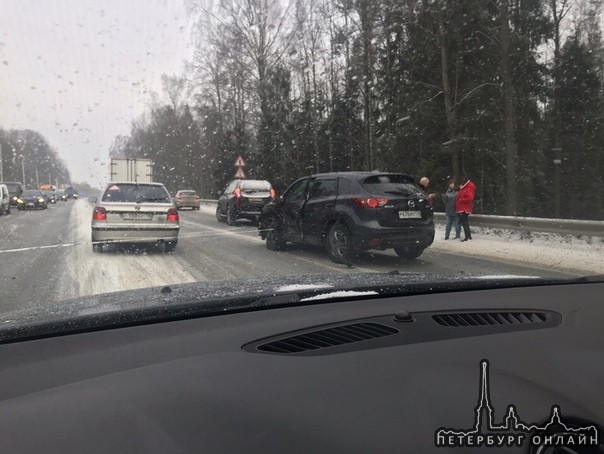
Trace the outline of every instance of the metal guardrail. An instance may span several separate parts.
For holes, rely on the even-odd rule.
[[[578,236],[591,236],[604,237],[604,221],[598,221],[578,220],[507,216],[487,215],[482,215],[474,214],[470,216],[470,224],[479,227],[498,228],[507,229],[525,232],[539,232]],[[444,223],[446,218],[445,213],[435,213],[435,221]]]
[[[604,221],[599,221],[577,220],[524,217],[485,215],[474,214],[470,216],[470,226],[507,229],[525,232],[539,232],[578,236],[589,236],[604,237]],[[434,215],[435,222],[444,223],[446,219],[445,213],[437,212]],[[217,200],[210,199],[201,199],[201,202],[206,205],[216,206]]]

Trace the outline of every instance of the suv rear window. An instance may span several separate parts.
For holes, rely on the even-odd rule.
[[[407,196],[421,194],[421,189],[414,181],[411,177],[404,175],[373,175],[366,178],[362,183],[363,188],[375,195],[396,195]]]
[[[243,190],[270,191],[271,185],[268,181],[256,180],[243,180],[240,185],[240,188]]]
[[[183,191],[179,191],[179,194],[186,196],[192,196],[196,195],[196,192],[191,190],[192,191],[188,191],[187,190]]]
[[[113,184],[107,188],[103,196],[102,201],[109,202],[130,202],[134,203],[141,202],[151,202],[170,203],[171,199],[167,191],[163,186],[153,185],[131,184]]]

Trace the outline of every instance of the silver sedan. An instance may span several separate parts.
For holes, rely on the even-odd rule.
[[[92,246],[94,252],[102,252],[103,245],[111,243],[137,243],[164,244],[164,251],[172,251],[176,247],[180,225],[178,212],[168,192],[162,183],[111,182],[107,187],[101,199],[94,208],[92,219]]]

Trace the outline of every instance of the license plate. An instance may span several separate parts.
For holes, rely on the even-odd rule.
[[[122,219],[127,220],[148,220],[152,219],[152,214],[148,213],[126,213],[122,215]]]
[[[402,219],[421,219],[422,215],[421,216],[421,211],[416,210],[414,211],[399,211],[399,218]]]
[[[32,203],[27,203],[27,206],[30,207],[34,207],[34,204]]]
[[[247,200],[251,203],[263,203],[263,199],[259,198],[250,198]]]

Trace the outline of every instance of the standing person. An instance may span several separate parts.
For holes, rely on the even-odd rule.
[[[445,208],[446,217],[445,240],[449,240],[450,233],[453,226],[455,227],[455,239],[460,239],[461,226],[459,220],[459,216],[456,211],[456,197],[457,195],[456,180],[450,180],[446,193],[442,195],[442,201]]]
[[[436,195],[435,193],[428,193],[428,191],[430,180],[425,176],[420,179],[419,183],[428,195],[428,200],[431,206],[434,208],[434,206]]]
[[[459,215],[459,220],[464,232],[464,239],[460,241],[472,240],[469,224],[469,215],[472,213],[476,187],[473,182],[469,179],[464,178],[462,181],[466,181],[460,186],[456,196],[455,210]]]

